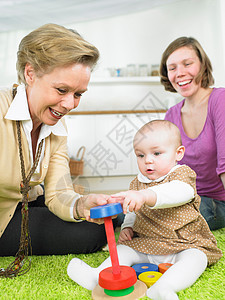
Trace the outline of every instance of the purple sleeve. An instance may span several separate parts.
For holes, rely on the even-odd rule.
[[[166,120],[171,121],[170,115],[170,111],[168,110],[166,113],[164,120],[165,119]]]
[[[217,147],[217,166],[216,171],[218,175],[225,172],[225,89],[220,88],[222,89],[217,89],[217,90],[211,102],[210,101],[209,113],[215,129],[215,139]]]
[[[173,119],[173,115],[171,109],[167,111],[164,119],[169,121],[171,122],[175,121]]]
[[[181,122],[180,119],[180,111],[183,104],[183,101],[181,101],[181,102],[171,107],[167,112],[164,119],[169,121],[173,123],[178,126],[179,130],[181,125],[180,122]]]

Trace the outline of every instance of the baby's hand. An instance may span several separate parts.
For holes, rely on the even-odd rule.
[[[112,198],[116,199],[116,202],[120,202],[123,206],[123,210],[124,214],[126,214],[129,206],[129,210],[130,212],[134,211],[137,212],[145,202],[145,196],[139,191],[129,190],[129,191],[117,193],[118,194],[111,195],[111,199]]]
[[[125,241],[129,241],[132,240],[133,234],[134,236],[133,231],[134,230],[130,227],[126,227],[128,228],[125,228],[121,231],[118,239],[118,243],[121,243]]]

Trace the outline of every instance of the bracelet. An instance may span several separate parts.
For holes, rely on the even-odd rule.
[[[79,197],[75,203],[75,210],[77,218],[78,219],[83,220],[87,220],[84,218],[80,217],[79,213],[78,212],[78,202],[80,199]]]
[[[75,209],[77,218],[80,219],[81,218],[78,212],[78,203],[80,198],[78,198],[75,204]]]

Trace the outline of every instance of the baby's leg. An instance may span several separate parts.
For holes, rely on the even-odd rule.
[[[197,280],[207,267],[207,257],[204,252],[197,249],[188,249],[183,251],[176,254],[175,262],[162,276],[154,285],[147,290],[147,296],[153,300],[175,300],[179,299],[176,293],[190,286]]]
[[[77,258],[72,259],[69,264],[67,268],[67,272],[70,278],[80,285],[87,289],[92,290],[97,285],[98,281],[99,273],[104,269],[113,265],[111,263],[111,259],[109,256],[98,268],[93,268],[91,267],[81,260]],[[137,263],[147,263],[148,261],[147,255],[141,253],[136,251],[129,247],[124,245],[118,245],[117,248],[119,263],[121,265],[131,266]]]

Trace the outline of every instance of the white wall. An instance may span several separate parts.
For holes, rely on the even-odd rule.
[[[192,36],[199,40],[212,62],[214,70],[214,74],[216,82],[216,86],[225,86],[225,67],[224,44],[225,37],[221,27],[224,26],[224,16],[225,12],[221,9],[221,5],[224,5],[224,0],[186,0],[155,8],[144,12],[122,16],[96,21],[71,25],[75,28],[86,38],[93,43],[99,48],[101,55],[101,59],[99,67],[103,69],[107,67],[116,66],[125,66],[130,63],[137,63],[135,64],[145,63],[156,64],[160,62],[162,53],[170,42],[180,36]]]
[[[125,66],[130,63],[147,63],[152,64],[160,62],[161,54],[169,43],[174,39],[182,35],[192,36],[198,39],[204,48],[211,60],[213,65],[216,82],[216,86],[225,86],[225,15],[224,0],[183,0],[177,2],[152,9],[144,12],[95,21],[90,22],[69,24],[69,26],[76,29],[88,40],[96,45],[99,49],[101,53],[101,59],[99,65],[99,71],[111,66]],[[16,53],[19,41],[28,31],[0,33],[0,85],[4,85],[9,84],[16,79],[15,69]]]
[[[220,0],[220,12],[221,28],[221,35],[222,45],[221,49],[222,53],[221,63],[221,67],[224,71],[225,67],[225,2],[224,0]]]
[[[178,2],[149,10],[144,12],[122,16],[86,23],[82,23],[70,26],[75,28],[88,40],[92,42],[99,48],[101,55],[100,64],[92,77],[106,75],[104,70],[110,67],[124,67],[128,64],[132,63],[137,64],[159,64],[162,53],[171,41],[181,36],[193,36],[200,42],[211,60],[214,70],[215,86],[225,86],[225,62],[224,47],[225,43],[223,10],[224,0],[189,0]],[[142,86],[140,90],[133,86],[129,88],[124,86],[116,87],[109,92],[106,87],[100,87],[99,90],[95,89],[90,84],[90,91],[84,97],[84,101],[79,108],[82,110],[106,108],[111,109],[113,105],[118,108],[118,106],[124,108],[124,106],[131,107],[135,101],[139,101],[148,88],[163,101],[167,102],[167,97],[172,97],[178,99],[175,94],[164,93],[162,88]],[[104,182],[100,184],[101,180],[86,177],[87,181],[92,189],[110,189],[116,189],[127,188],[131,176],[123,177],[119,178],[105,177]],[[107,145],[107,134],[97,135],[97,140],[104,141],[103,145]],[[126,165],[127,158],[123,157],[121,153],[120,157]],[[133,164],[133,169],[129,173],[125,167],[124,169],[129,174],[135,171]],[[135,154],[131,153],[128,155],[132,156]]]

